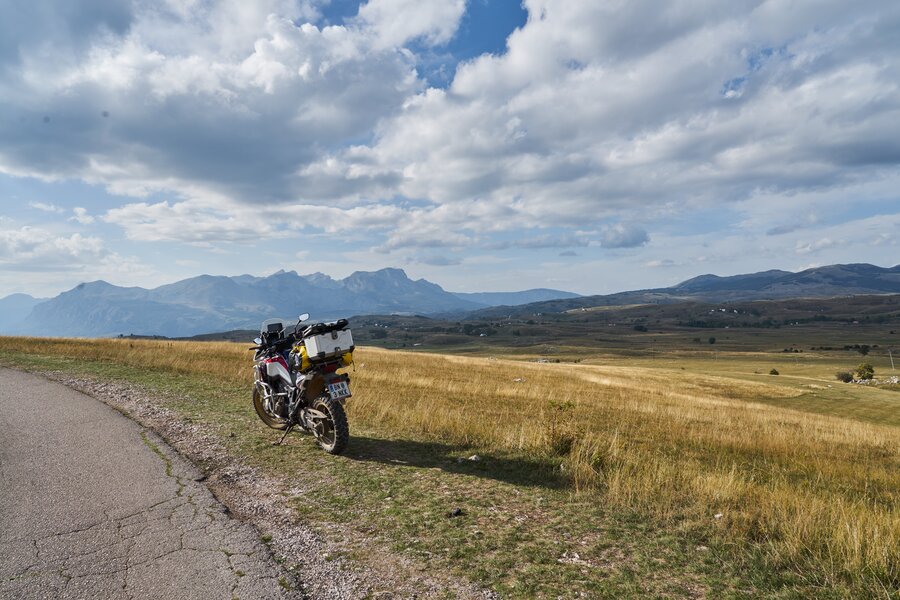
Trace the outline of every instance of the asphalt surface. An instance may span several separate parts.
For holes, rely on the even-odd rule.
[[[278,569],[254,528],[229,517],[226,510],[199,481],[202,475],[154,434],[95,399],[45,379],[15,371],[0,369],[0,598],[86,598],[233,599],[280,598],[294,596],[279,585]]]

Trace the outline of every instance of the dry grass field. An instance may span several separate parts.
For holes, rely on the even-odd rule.
[[[638,514],[683,535],[702,535],[738,564],[741,556],[756,556],[755,573],[789,573],[786,589],[800,596],[817,589],[827,596],[898,597],[900,586],[900,427],[794,409],[809,399],[809,385],[836,395],[829,365],[792,378],[752,376],[751,358],[733,359],[730,367],[703,370],[700,361],[671,360],[657,365],[544,364],[490,357],[466,357],[360,348],[352,374],[354,397],[348,404],[351,433],[366,432],[367,439],[387,438],[476,449],[486,456],[512,457],[548,466],[563,480],[565,489],[552,517],[564,525],[566,503]],[[0,357],[8,363],[23,354],[41,355],[41,367],[74,363],[113,364],[132,369],[219,381],[243,394],[250,389],[250,357],[244,344],[114,340],[32,340],[0,337]],[[725,587],[731,596],[755,595],[751,576]],[[503,588],[500,576],[482,573],[472,566],[476,579]],[[867,391],[853,388],[852,403],[865,404]],[[538,584],[524,595],[549,595]],[[884,404],[884,392],[871,390],[873,399]],[[400,549],[414,544],[393,538]],[[895,414],[900,413],[900,394],[896,394]]]

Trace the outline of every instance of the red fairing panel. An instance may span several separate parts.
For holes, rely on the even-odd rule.
[[[282,356],[280,356],[275,358],[266,360],[266,369],[268,377],[278,377],[290,384],[292,383],[287,363]]]

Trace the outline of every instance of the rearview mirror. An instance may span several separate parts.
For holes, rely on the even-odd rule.
[[[258,346],[262,344],[262,342],[261,338],[258,337],[254,339],[254,343]]]
[[[309,313],[304,313],[299,316],[298,322],[303,322],[309,319],[310,317]]]

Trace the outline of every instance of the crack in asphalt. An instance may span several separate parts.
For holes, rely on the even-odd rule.
[[[27,375],[0,369],[0,440],[3,459],[0,463],[0,522],[0,598],[301,598],[302,592],[286,590],[278,583],[283,573],[253,527],[231,518],[194,472],[195,468],[173,451],[162,439],[88,396]],[[51,410],[62,412],[62,424],[48,434],[34,411],[20,405],[16,389],[31,383],[43,391]],[[91,431],[88,436],[67,428],[74,424]],[[65,411],[71,411],[77,418],[65,423]]]

